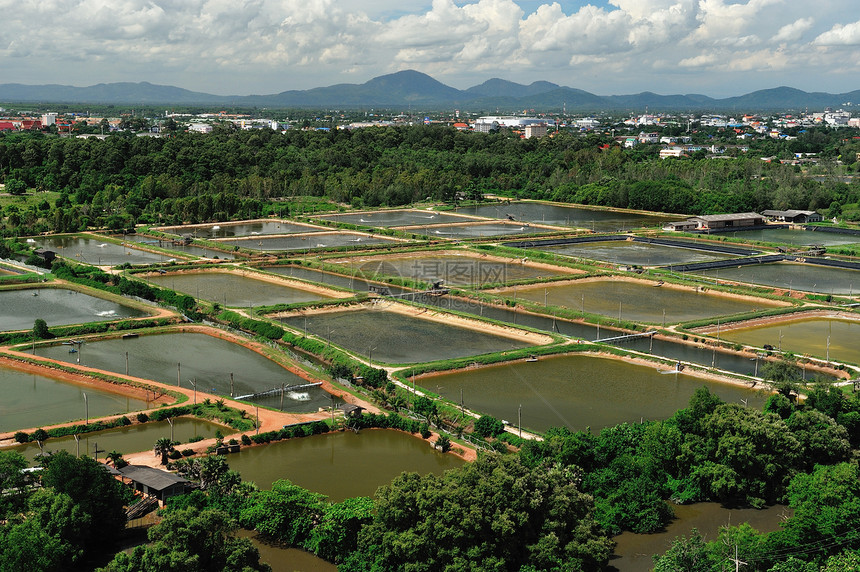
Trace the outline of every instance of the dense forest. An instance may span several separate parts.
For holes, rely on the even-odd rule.
[[[781,393],[771,396],[762,411],[725,403],[702,387],[671,419],[610,427],[598,433],[551,429],[545,441],[528,442],[518,453],[483,453],[477,461],[439,476],[405,473],[378,489],[373,498],[352,498],[336,503],[284,480],[276,482],[270,490],[261,490],[228,468],[224,457],[213,456],[176,461],[180,473],[199,482],[200,490],[171,500],[160,524],[149,530],[149,543],[116,555],[105,571],[266,570],[254,546],[232,534],[239,525],[291,546],[301,547],[339,565],[341,570],[484,571],[596,571],[605,569],[614,544],[609,536],[623,530],[656,531],[669,521],[673,512],[664,499],[686,502],[713,500],[729,506],[762,506],[776,502],[787,503],[794,511],[778,531],[763,535],[745,524],[721,529],[718,539],[706,543],[699,534],[677,539],[668,553],[655,558],[655,570],[718,572],[737,553],[751,572],[845,572],[856,569],[860,558],[860,472],[855,456],[860,434],[860,399],[820,386],[801,406]],[[45,458],[40,489],[28,488],[24,458],[13,452],[0,455],[0,570],[79,570],[106,556],[117,539],[128,493],[92,460],[62,453]]]
[[[853,138],[854,131],[819,129],[800,133],[792,140],[753,139],[748,152],[729,146],[724,155],[709,159],[705,150],[695,152],[691,158],[659,160],[657,145],[640,145],[626,150],[606,135],[562,132],[553,137],[525,140],[507,131],[487,134],[461,132],[441,125],[322,131],[290,130],[280,134],[270,130],[235,131],[224,127],[210,134],[176,133],[165,138],[139,137],[124,133],[101,139],[62,138],[44,134],[0,134],[0,180],[11,195],[36,192],[36,200],[24,208],[12,203],[5,207],[2,233],[7,236],[49,231],[76,231],[92,225],[120,229],[139,223],[202,222],[296,212],[294,197],[317,197],[358,207],[399,206],[427,199],[445,202],[480,198],[487,193],[616,207],[695,214],[793,208],[818,210],[828,216],[859,217],[860,183],[846,184],[840,176],[859,170],[860,139]],[[798,166],[762,161],[761,157],[792,157],[798,152],[818,154],[818,163],[807,171]],[[737,143],[733,133],[715,131],[695,133],[695,141],[720,148]]]

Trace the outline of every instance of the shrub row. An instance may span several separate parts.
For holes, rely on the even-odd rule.
[[[296,437],[302,437],[326,433],[330,431],[329,425],[323,421],[317,421],[300,425],[285,427],[279,430],[260,433],[249,437],[242,435],[242,444],[248,444],[251,442],[259,444],[288,439]]]
[[[40,428],[29,434],[23,431],[16,432],[14,436],[15,441],[19,443],[25,443],[33,441],[43,441],[49,438],[54,438],[77,434],[93,432],[119,427],[131,425],[131,421],[126,415],[112,421],[98,421],[93,423],[59,427],[46,430]]]
[[[233,311],[225,310],[218,314],[217,319],[233,328],[253,333],[256,335],[272,340],[279,340],[284,336],[285,330],[281,327],[266,321],[245,317]]]

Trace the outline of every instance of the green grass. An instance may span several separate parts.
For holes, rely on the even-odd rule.
[[[61,194],[53,191],[41,192],[34,192],[31,190],[21,196],[12,196],[4,192],[0,193],[0,209],[4,209],[9,205],[15,205],[21,212],[32,206],[36,206],[46,199],[52,207]]]

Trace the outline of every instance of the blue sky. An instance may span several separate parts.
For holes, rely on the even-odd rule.
[[[457,88],[468,88],[494,76],[522,83],[545,80],[603,95],[651,91],[659,93],[701,93],[719,98],[784,85],[806,90],[839,93],[860,89],[860,16],[857,0],[818,0],[812,4],[795,0],[603,0],[599,1],[479,0],[122,0],[0,0],[4,23],[0,28],[0,83],[93,85],[101,82],[146,81],[220,94],[270,93],[342,83],[362,83],[378,75],[414,68]]]

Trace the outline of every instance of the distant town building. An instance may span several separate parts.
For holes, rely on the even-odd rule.
[[[486,133],[499,128],[523,128],[529,125],[534,125],[542,123],[546,124],[544,119],[536,118],[509,116],[483,116],[475,119],[474,131]]]
[[[210,124],[202,123],[191,123],[189,126],[189,131],[193,132],[204,133],[211,133],[213,128]]]
[[[539,138],[543,137],[547,135],[547,123],[539,123],[537,124],[530,124],[525,126],[525,135],[524,135],[526,139],[535,138]]]
[[[46,113],[41,116],[42,125],[46,127],[51,126],[56,124],[57,114],[55,113]]]

